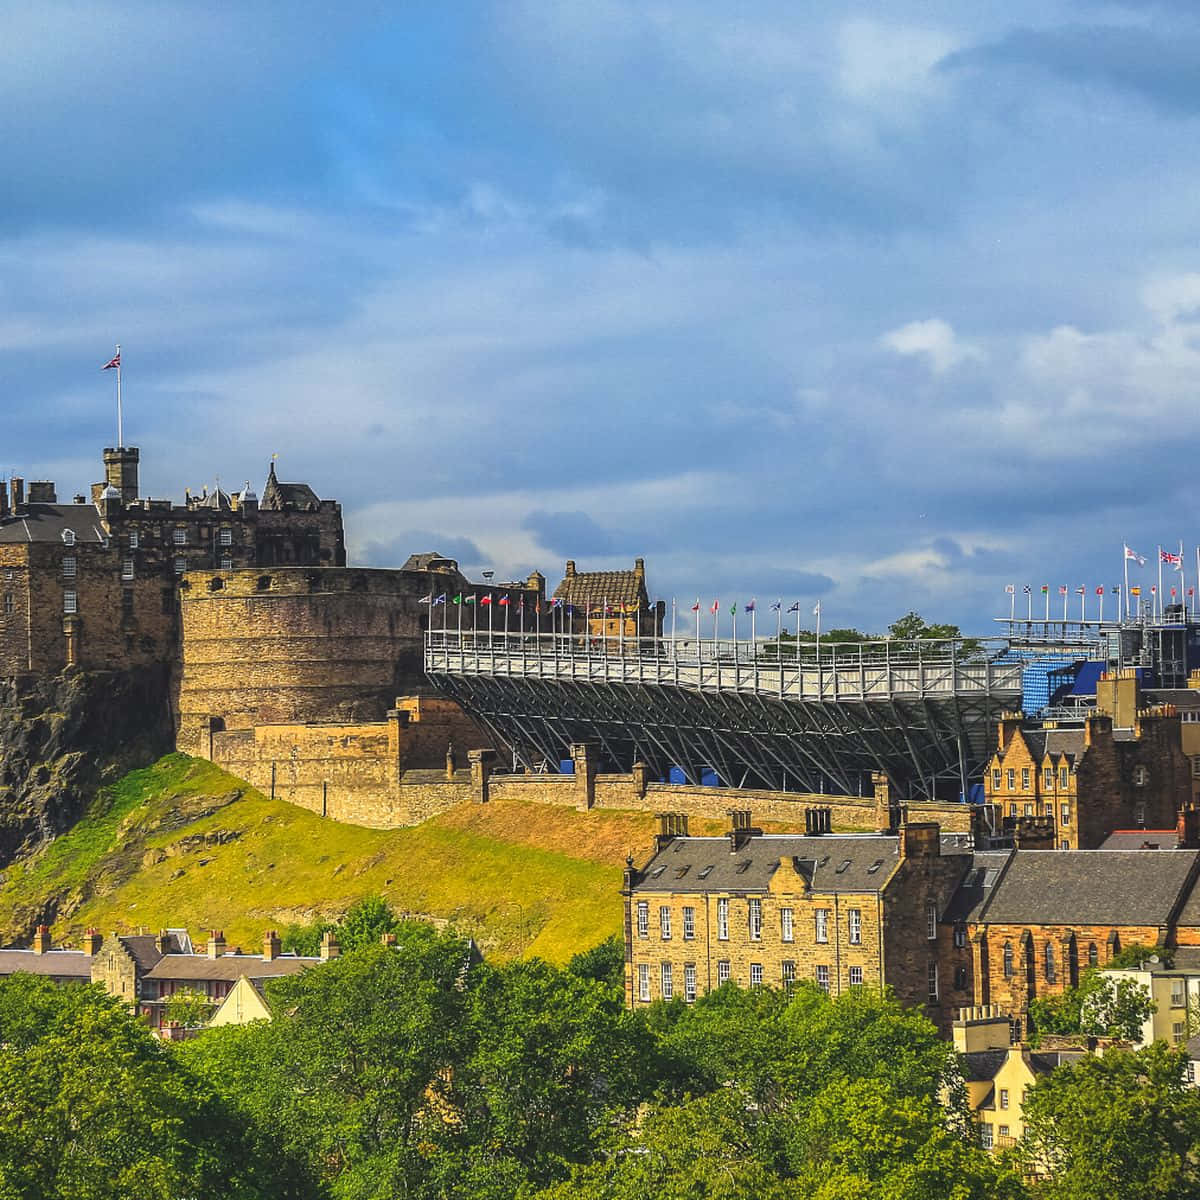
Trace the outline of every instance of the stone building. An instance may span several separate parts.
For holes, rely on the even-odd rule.
[[[1017,713],[1002,717],[997,726],[998,747],[984,774],[985,799],[1004,817],[1037,816],[1054,820],[1056,844],[1063,850],[1096,849],[1115,829],[1173,828],[1177,813],[1192,800],[1192,763],[1183,750],[1180,714],[1171,706],[1142,707],[1133,672],[1103,677],[1097,685],[1097,709],[1084,719],[1081,726],[1068,727],[1047,723],[1035,728],[1025,727]]]
[[[12,479],[0,487],[0,676],[56,672],[67,666],[109,669],[173,662],[178,646],[178,590],[186,572],[199,568],[224,570],[282,563],[298,566],[344,566],[345,555],[340,504],[318,498],[306,484],[279,483],[272,465],[261,503],[249,486],[231,495],[218,488],[187,497],[183,503],[140,497],[138,477],[140,454],[136,446],[104,450],[105,480],[92,486],[90,498],[77,493],[68,504],[59,502],[54,482]]]
[[[552,598],[555,612],[554,627],[577,634],[587,633],[591,637],[616,639],[660,636],[663,628],[664,604],[661,600],[652,606],[646,589],[644,560],[638,557],[632,570],[578,572],[574,560],[566,560],[564,577],[555,590]]]
[[[626,998],[631,1007],[678,996],[689,1002],[730,979],[744,987],[785,986],[808,979],[835,996],[856,985],[891,986],[903,1003],[920,1007],[939,1025],[947,1025],[938,952],[941,916],[972,860],[966,835],[943,836],[935,823],[905,823],[896,834],[831,834],[825,810],[809,810],[806,836],[766,835],[749,826],[749,813],[735,814],[735,825],[726,837],[689,837],[681,814],[666,814],[654,855],[642,869],[626,868],[625,885]]]

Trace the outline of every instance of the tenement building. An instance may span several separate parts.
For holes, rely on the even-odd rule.
[[[54,482],[13,478],[0,487],[0,676],[55,672],[65,667],[120,668],[172,661],[178,643],[178,591],[187,571],[272,566],[344,566],[345,554],[340,504],[319,498],[307,484],[279,482],[272,464],[261,501],[248,485],[232,494],[217,488],[187,495],[183,503],[142,497],[139,491],[139,451],[135,446],[104,449],[105,480],[61,503]]]

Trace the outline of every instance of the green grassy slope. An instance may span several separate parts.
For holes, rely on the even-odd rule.
[[[398,910],[450,921],[497,958],[533,953],[558,963],[621,929],[621,867],[628,851],[643,861],[652,844],[655,822],[651,814],[591,812],[512,802],[462,806],[414,828],[384,831],[339,824],[260,793],[205,761],[175,754],[102,790],[86,817],[35,857],[7,868],[0,886],[0,942],[25,933],[41,918],[51,916],[55,941],[73,941],[89,925],[102,931],[187,926],[195,937],[210,928],[224,929],[228,943],[255,953],[267,928],[338,915],[363,896],[380,893]],[[694,822],[694,832],[718,832],[719,822]]]

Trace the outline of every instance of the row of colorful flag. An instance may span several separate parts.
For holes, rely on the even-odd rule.
[[[1148,594],[1157,595],[1157,586],[1151,585],[1147,590],[1137,585],[1131,585],[1128,590],[1128,595],[1139,596],[1146,590]],[[1061,585],[1056,589],[1059,596],[1068,596],[1072,592],[1066,585]],[[1082,596],[1088,594],[1089,588],[1080,586],[1074,589],[1074,593]],[[1110,594],[1121,595],[1123,590],[1121,585],[1116,585],[1109,589]],[[1101,596],[1106,595],[1106,589],[1102,587],[1096,587],[1094,595]],[[1034,592],[1031,586],[1026,585],[1022,589],[1022,594],[1030,595]],[[1014,585],[1007,585],[1005,589],[1006,594],[1013,595],[1016,590]],[[1049,593],[1049,585],[1041,585],[1040,594],[1044,596]],[[1194,587],[1188,587],[1185,594],[1190,597],[1196,593]],[[1169,589],[1171,596],[1177,596],[1177,589],[1173,587]]]

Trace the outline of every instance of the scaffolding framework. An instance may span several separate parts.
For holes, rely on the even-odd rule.
[[[977,779],[991,752],[994,719],[1021,702],[1021,663],[1003,660],[1006,641],[927,641],[854,643],[598,638],[566,634],[513,634],[442,630],[425,634],[425,670],[431,681],[513,749],[514,758],[530,770],[557,769],[573,741],[595,742],[608,769],[627,771],[635,760],[647,761],[663,777],[674,766],[692,783],[712,769],[726,785],[805,791],[870,792],[870,774],[882,770],[908,798],[956,796]]]

